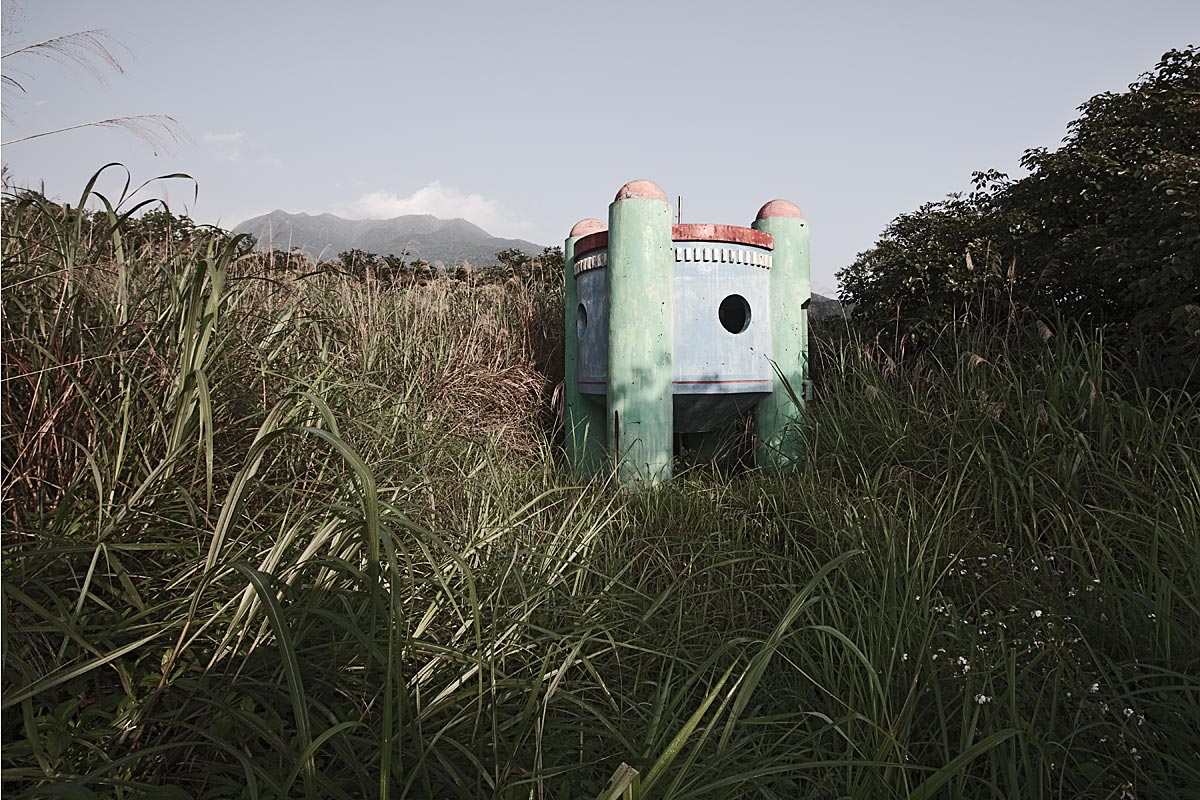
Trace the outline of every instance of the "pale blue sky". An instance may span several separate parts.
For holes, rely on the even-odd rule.
[[[184,125],[192,140],[159,153],[123,132],[90,129],[5,146],[2,158],[20,184],[45,183],[47,193],[73,201],[98,166],[120,160],[138,180],[184,171],[200,183],[195,204],[190,186],[177,182],[166,187],[172,207],[227,227],[268,210],[383,217],[412,212],[465,217],[494,233],[558,245],[575,220],[604,216],[614,193],[627,179],[650,178],[683,202],[683,221],[749,224],[764,201],[782,196],[799,204],[811,222],[814,288],[832,294],[835,272],[867,247],[894,216],[968,186],[972,170],[994,168],[1014,173],[1024,148],[1057,145],[1078,105],[1096,93],[1122,90],[1169,49],[1200,41],[1200,2],[759,2],[754,4],[638,2],[344,3],[314,2],[41,2],[4,3],[16,32],[5,37],[4,50],[52,36],[100,27],[120,42],[124,74],[109,73],[102,85],[77,68],[17,55],[2,64],[28,93],[5,92],[4,140],[80,122],[133,114],[171,114]]]

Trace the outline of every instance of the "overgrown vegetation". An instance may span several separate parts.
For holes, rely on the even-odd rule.
[[[2,789],[16,797],[427,798],[1156,798],[1200,795],[1200,405],[1189,391],[1196,236],[1196,50],[1170,54],[1128,94],[1093,99],[1061,152],[1028,154],[1029,179],[982,176],[977,192],[900,217],[845,275],[856,322],[815,329],[809,463],[786,477],[687,468],[668,487],[635,496],[564,472],[556,448],[561,357],[561,251],[500,253],[501,269],[447,272],[354,250],[319,266],[287,253],[252,253],[248,241],[146,205],[85,193],[73,208],[26,191],[3,201],[3,610]]]
[[[496,253],[496,264],[475,265],[460,263],[446,268],[439,262],[435,265],[421,259],[409,259],[407,253],[400,255],[381,255],[356,249],[340,252],[334,262],[323,261],[313,264],[299,251],[285,252],[275,251],[266,257],[269,264],[281,263],[289,270],[340,270],[360,279],[377,279],[385,283],[423,283],[444,275],[460,281],[469,281],[475,284],[488,283],[501,283],[513,279],[545,288],[561,281],[564,259],[562,247],[545,247],[540,255],[532,256],[512,247]]]
[[[526,279],[391,281],[339,271],[288,272],[218,230],[141,223],[114,208],[95,219],[28,193],[4,202],[3,785],[14,796],[595,798],[623,762],[639,772],[637,797],[1177,797],[1200,790],[1200,411],[1191,396],[1147,390],[1090,334],[1069,323],[1018,321],[1010,332],[952,329],[926,354],[900,361],[853,336],[817,336],[811,461],[801,473],[779,478],[691,470],[660,492],[631,496],[562,473],[554,448],[561,297],[557,286]]]
[[[976,173],[974,192],[927,205],[896,219],[875,245],[839,274],[844,301],[853,302],[859,322],[901,347],[921,346],[951,321],[978,320],[988,324],[1003,323],[1013,310],[1031,309],[1044,317],[1062,313],[1089,330],[1108,328],[1110,347],[1136,362],[1141,375],[1161,385],[1197,387],[1200,352],[1200,49],[1168,51],[1154,70],[1131,85],[1126,93],[1098,95],[1082,105],[1063,145],[1052,152],[1042,148],[1027,151],[1020,163],[1030,174],[1016,181],[994,171]]]

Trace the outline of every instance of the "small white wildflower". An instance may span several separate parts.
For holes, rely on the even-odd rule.
[[[1151,620],[1155,620],[1156,618],[1156,614],[1154,613],[1148,613],[1147,618]]]
[[[1074,588],[1070,588],[1067,594],[1067,597],[1070,598],[1075,597],[1077,594],[1077,590]]]
[[[992,698],[991,697],[981,693],[975,695],[975,702],[980,705],[986,704],[991,702]]]
[[[1091,684],[1090,693],[1094,694],[1099,692],[1100,686],[1098,682]]]
[[[1034,619],[1042,617],[1043,613],[1039,608],[1038,610],[1034,610],[1031,614]]]
[[[1124,715],[1127,719],[1133,716],[1134,712],[1132,708],[1127,707],[1122,710]]]
[[[903,653],[902,656],[902,661],[907,661],[909,657],[909,653]]]

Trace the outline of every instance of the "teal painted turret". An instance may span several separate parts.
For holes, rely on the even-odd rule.
[[[804,409],[797,406],[797,401],[803,404],[808,373],[808,343],[807,316],[810,297],[809,238],[807,223],[798,207],[787,200],[772,200],[761,208],[753,225],[754,229],[770,233],[774,239],[774,255],[771,273],[772,358],[776,372],[771,394],[760,402],[755,410],[755,428],[757,437],[756,464],[763,469],[781,470],[794,466],[802,459],[804,450]]]
[[[674,341],[674,263],[671,230],[671,210],[663,190],[651,181],[637,180],[622,186],[609,210],[608,273],[609,316],[608,321],[608,388],[607,405],[609,444],[617,461],[618,477],[623,486],[652,486],[671,477],[673,454],[673,422],[672,389]]]
[[[564,297],[565,324],[564,333],[564,443],[568,462],[572,468],[586,475],[593,475],[602,471],[606,463],[605,446],[606,415],[602,407],[584,398],[580,393],[578,383],[579,334],[586,323],[586,318],[580,320],[580,308],[574,272],[575,262],[575,246],[581,237],[605,230],[605,224],[596,218],[580,220],[572,229],[564,245],[565,282]]]

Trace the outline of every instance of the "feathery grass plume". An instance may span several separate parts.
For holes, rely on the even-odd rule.
[[[71,33],[18,47],[0,55],[0,59],[7,59],[14,56],[20,56],[45,58],[56,62],[76,66],[84,71],[103,84],[106,69],[111,69],[119,73],[124,73],[123,67],[112,51],[123,46],[104,30],[94,29]]]
[[[25,86],[13,77],[14,63],[7,60],[16,56],[22,59],[46,59],[80,69],[102,84],[109,69],[122,74],[124,69],[114,50],[125,49],[117,40],[104,30],[95,29],[71,33],[21,46],[0,54],[0,63],[5,68],[0,80],[9,91],[3,106],[3,119],[11,122],[12,116],[9,100],[12,91],[27,94]],[[7,140],[0,144],[5,146],[60,133],[91,127],[106,127],[129,133],[152,147],[156,155],[160,151],[169,152],[173,145],[190,141],[190,137],[182,124],[174,116],[159,114],[131,115],[74,124]]]
[[[170,148],[177,144],[190,141],[190,137],[178,120],[169,115],[154,114],[156,115],[133,115],[75,124],[4,141],[1,145],[6,146],[34,139],[89,127],[103,127],[116,129],[131,134],[152,147],[157,155],[159,151],[170,152]]]

